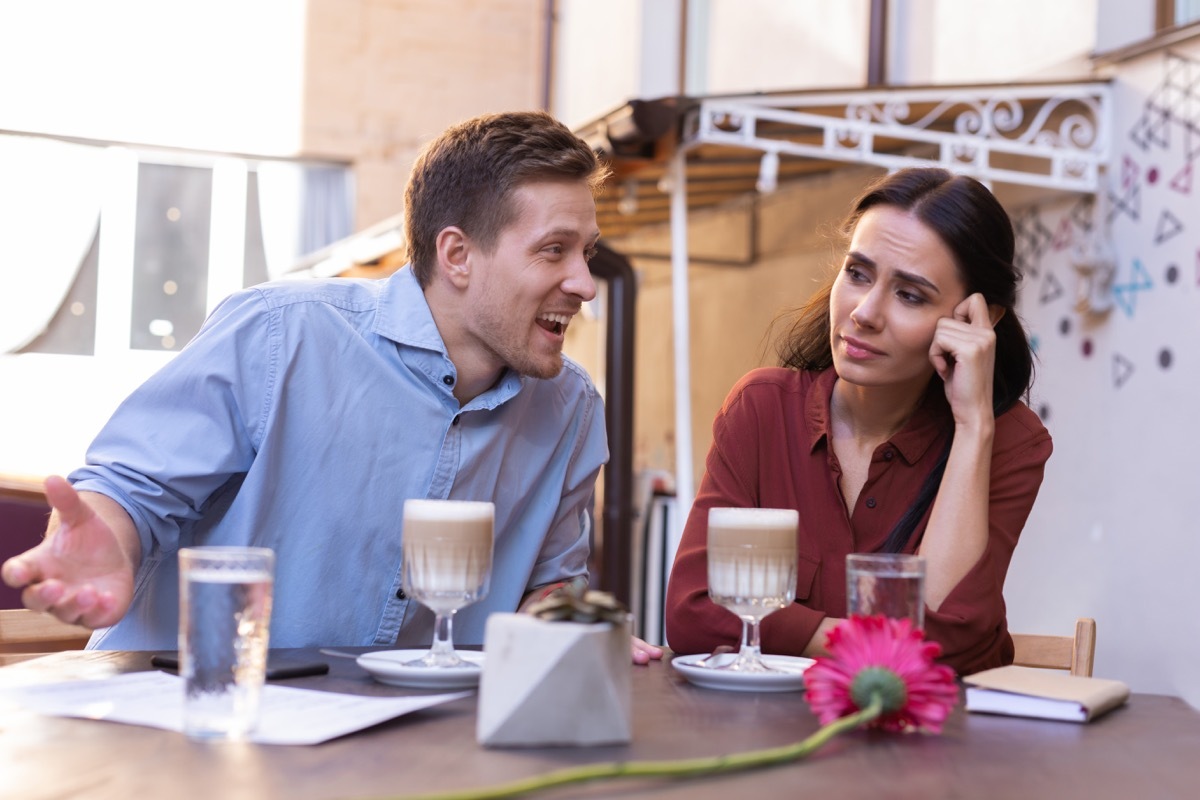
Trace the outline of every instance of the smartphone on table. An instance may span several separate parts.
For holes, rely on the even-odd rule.
[[[308,662],[282,660],[275,662],[269,660],[266,671],[266,680],[280,680],[326,674],[330,671],[328,663],[316,661]],[[155,655],[151,657],[151,665],[166,670],[179,671],[179,660],[177,655],[168,655]]]

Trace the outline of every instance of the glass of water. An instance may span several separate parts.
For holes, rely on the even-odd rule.
[[[847,615],[879,616],[910,619],[914,629],[923,629],[925,601],[924,596],[925,560],[921,556],[905,554],[851,554],[846,557],[847,587]]]
[[[194,547],[179,550],[180,584],[180,620],[179,633],[180,673],[184,680],[184,733],[198,739],[244,739],[257,725],[260,697],[265,678],[273,590],[274,554],[270,549],[251,547]]]

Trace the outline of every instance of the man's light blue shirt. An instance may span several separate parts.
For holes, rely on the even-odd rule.
[[[193,341],[122,404],[88,450],[87,465],[69,476],[77,489],[107,494],[130,512],[143,547],[132,607],[119,623],[94,635],[90,646],[105,649],[171,649],[178,644],[178,548],[196,545],[254,545],[272,548],[277,557],[271,647],[338,645],[428,646],[432,638],[432,613],[401,595],[402,506],[407,497],[494,501],[495,505],[494,570],[488,597],[454,616],[454,642],[481,644],[488,614],[515,610],[527,589],[586,573],[594,483],[607,455],[602,402],[586,373],[567,358],[558,377],[544,381],[506,371],[495,386],[461,407],[453,394],[456,372],[416,279],[408,267],[381,281],[338,279],[273,283],[238,292],[218,306]]]

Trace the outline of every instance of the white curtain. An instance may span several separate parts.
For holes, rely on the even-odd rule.
[[[43,332],[66,297],[98,228],[100,210],[103,155],[102,149],[31,137],[0,136],[0,353],[16,352]]]
[[[263,162],[257,165],[258,187],[263,243],[268,275],[271,280],[277,279],[286,274],[299,258],[301,203],[303,187],[303,176],[300,168],[293,164],[282,162]]]
[[[350,235],[353,231],[353,182],[349,169],[336,166],[309,165],[281,162],[262,162],[257,167],[261,223],[268,276],[276,280],[290,272],[303,257]]]
[[[300,242],[301,254],[306,255],[347,237],[353,232],[352,225],[353,189],[349,171],[341,167],[320,167],[308,166],[304,171],[303,219]]]

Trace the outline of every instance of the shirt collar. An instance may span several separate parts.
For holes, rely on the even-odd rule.
[[[423,291],[409,263],[384,280],[374,327],[376,333],[401,345],[418,348],[439,354],[446,369],[453,369],[444,341],[437,327]],[[464,410],[480,408],[489,409],[495,408],[520,392],[527,379],[506,368],[501,377],[493,387],[475,398],[465,406]],[[438,381],[443,370],[427,366],[431,380]]]
[[[919,460],[933,443],[939,439],[945,431],[949,411],[941,381],[931,380],[920,406],[900,431],[888,441],[908,464],[912,464]],[[819,372],[807,396],[805,414],[809,433],[808,450],[813,453],[822,442],[827,443],[831,433],[831,402],[832,390],[838,376],[832,367]]]
[[[446,354],[445,344],[435,323],[424,294],[410,265],[406,265],[386,279],[380,296],[375,324],[375,332],[398,343]]]

